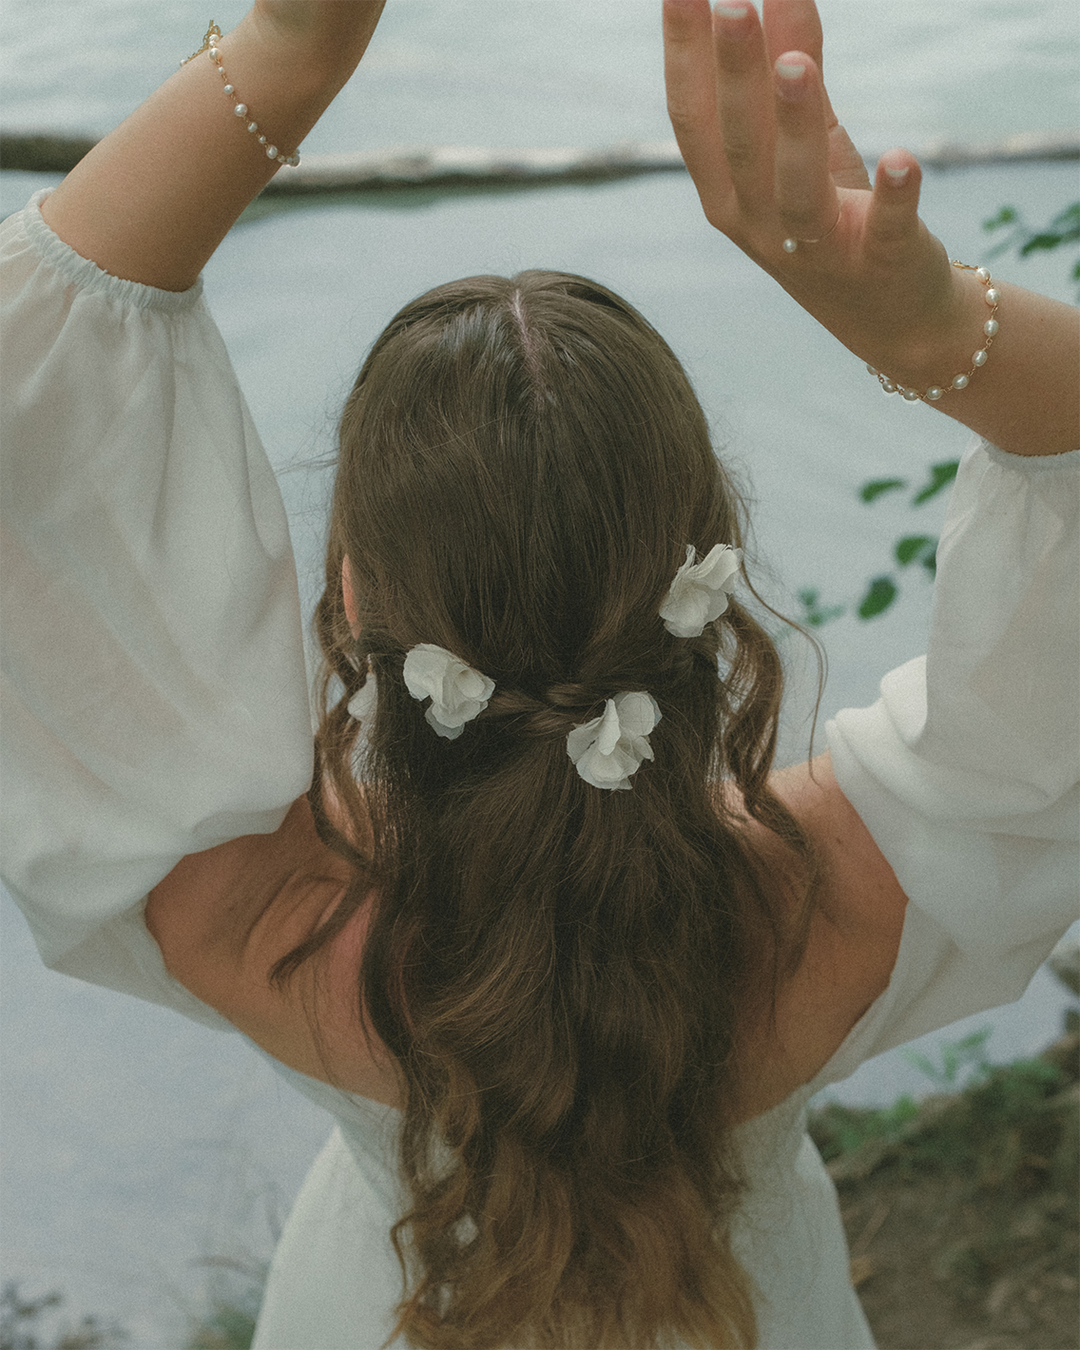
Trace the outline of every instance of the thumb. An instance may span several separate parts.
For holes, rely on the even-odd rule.
[[[864,246],[868,260],[885,263],[896,260],[897,255],[919,240],[918,206],[922,175],[918,162],[911,153],[903,149],[887,151],[880,159],[877,167],[872,197],[866,220]]]

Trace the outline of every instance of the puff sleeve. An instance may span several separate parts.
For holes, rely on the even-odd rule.
[[[893,980],[831,1064],[829,1078],[844,1077],[860,1060],[964,1016],[1016,999],[1077,913],[1080,900],[1080,788],[1080,451],[1047,457],[1017,457],[980,442],[963,456],[941,537],[928,654],[889,673],[872,708],[841,711],[827,729],[835,776],[892,867],[910,901]]]
[[[273,831],[310,780],[312,740],[296,578],[285,513],[276,482],[198,283],[186,293],[166,292],[109,276],[57,239],[39,215],[40,194],[2,226],[4,403],[2,531],[3,659],[3,862],[5,883],[26,915],[46,965],[168,1004],[202,1019],[221,1022],[168,976],[141,916],[145,895],[182,857],[244,834]]]

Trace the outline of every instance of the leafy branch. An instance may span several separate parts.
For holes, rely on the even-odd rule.
[[[1030,227],[1014,206],[1003,206],[996,215],[982,223],[986,232],[1007,231],[987,256],[996,257],[1014,248],[1020,258],[1026,258],[1037,252],[1053,250],[1063,245],[1080,245],[1080,201],[1063,208],[1047,225],[1037,229]],[[1074,282],[1080,283],[1080,257],[1073,264],[1069,275]]]
[[[929,534],[910,534],[896,540],[891,551],[895,568],[906,569],[918,563],[932,579],[936,573],[937,537]],[[886,611],[896,599],[900,590],[897,572],[893,570],[877,576],[870,581],[862,598],[854,608],[856,615],[863,620],[875,618]],[[841,604],[823,605],[818,589],[808,588],[801,591],[798,597],[803,609],[802,622],[811,627],[819,627],[847,612],[848,606]],[[934,498],[952,482],[958,469],[959,460],[950,460],[930,466],[927,481],[913,493],[910,505],[917,507]],[[870,505],[880,497],[911,487],[907,479],[894,477],[866,481],[857,493],[861,502]]]

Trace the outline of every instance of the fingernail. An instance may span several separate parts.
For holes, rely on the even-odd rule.
[[[745,18],[749,11],[747,5],[729,4],[718,3],[714,5],[714,13],[720,17],[725,19],[736,20]]]
[[[907,166],[895,168],[886,166],[885,171],[886,175],[893,184],[898,186],[903,183],[909,174],[910,166]]]
[[[787,100],[797,100],[803,97],[804,89],[802,78],[807,70],[804,63],[793,61],[786,61],[782,59],[775,62],[775,69],[778,79],[777,89],[780,96]]]

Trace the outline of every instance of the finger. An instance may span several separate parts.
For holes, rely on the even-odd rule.
[[[895,149],[884,154],[878,163],[870,206],[867,212],[863,240],[864,253],[868,261],[883,266],[896,262],[908,249],[918,245],[922,234],[918,211],[921,177],[920,167],[914,156],[904,149]]]
[[[796,50],[804,52],[812,58],[820,70],[822,65],[823,35],[821,23],[814,0],[762,0],[762,23],[765,34],[770,63],[774,63],[785,51]]]
[[[669,117],[682,155],[710,219],[723,210],[730,195],[731,187],[717,113],[715,64],[713,51],[712,24],[708,0],[664,0],[663,19],[665,79]]]
[[[790,51],[782,54],[775,65],[776,107],[775,196],[782,226],[786,233],[800,239],[816,240],[831,232],[839,217],[839,199],[829,171],[830,146],[823,87],[816,66],[806,52]]]
[[[772,165],[775,134],[774,97],[763,32],[754,9],[739,4],[716,5],[713,26],[717,81],[717,106],[723,144],[732,185],[743,215],[748,219],[772,218],[775,214]]]
[[[796,50],[809,55],[823,76],[824,67],[823,52],[824,43],[822,27],[815,0],[763,0],[763,22],[769,59],[772,65],[786,51]],[[828,126],[835,126],[837,119],[827,93],[823,86]]]
[[[834,124],[829,129],[829,170],[834,182],[838,188],[848,188],[864,190],[870,189],[871,183],[864,161],[842,125]]]

